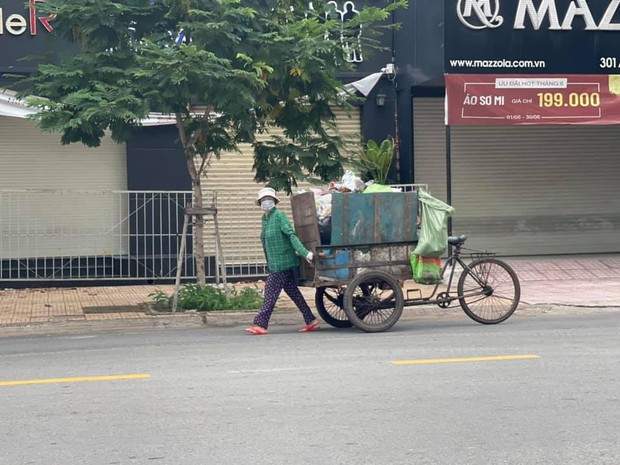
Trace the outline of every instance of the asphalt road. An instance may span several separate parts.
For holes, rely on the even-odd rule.
[[[238,328],[11,338],[0,339],[0,461],[1,465],[140,464],[196,465],[201,464],[380,464],[493,464],[548,464],[576,465],[620,463],[620,312],[612,311],[583,316],[518,316],[496,326],[481,326],[465,318],[400,322],[388,333],[364,334],[354,330],[325,329],[315,333],[299,334],[290,326],[273,327],[269,336],[247,336]],[[113,376],[120,379],[87,378]]]

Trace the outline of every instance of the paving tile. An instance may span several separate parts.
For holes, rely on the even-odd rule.
[[[616,259],[602,259],[598,261],[602,264],[602,265],[611,269],[615,269],[620,270],[620,258]]]
[[[98,306],[134,306],[151,300],[148,295],[159,289],[171,295],[174,285],[132,285],[120,286],[7,290],[0,290],[0,325],[22,324],[52,321],[79,321],[175,318],[175,315],[152,316],[139,312],[126,312],[94,314],[84,314],[83,307]],[[620,305],[620,254],[601,258],[585,257],[548,258],[542,257],[509,260],[509,264],[514,268],[520,278],[523,300],[527,302],[539,303]],[[403,289],[406,297],[407,290],[420,289],[423,296],[428,296],[434,287],[419,285],[410,280],[404,283]],[[312,288],[301,288],[302,293],[313,310],[316,290]],[[293,309],[294,305],[287,295],[283,294],[277,304],[280,309]],[[432,314],[437,308],[426,309],[416,306],[416,315]],[[263,286],[263,280],[253,283],[234,283],[237,288],[245,284]],[[411,291],[409,297],[416,297]]]

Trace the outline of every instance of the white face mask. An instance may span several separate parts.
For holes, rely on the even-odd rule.
[[[275,201],[270,199],[266,199],[261,201],[261,209],[265,211],[269,211],[273,209],[275,206]]]

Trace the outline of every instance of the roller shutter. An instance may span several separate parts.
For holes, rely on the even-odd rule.
[[[620,252],[620,189],[617,181],[620,176],[620,126],[544,126],[508,127],[451,127],[452,178],[452,202],[456,209],[453,230],[455,234],[469,234],[469,246],[494,250],[506,255],[599,253]],[[445,200],[445,135],[443,99],[421,99],[414,99],[414,152],[415,182],[429,184],[434,195]]]
[[[261,212],[254,203],[255,196],[261,186],[254,181],[253,160],[253,150],[250,144],[242,144],[239,148],[241,152],[225,154],[218,160],[213,160],[203,181],[204,191],[216,191],[218,196],[218,214],[221,240],[226,259],[229,264],[261,263],[264,259],[260,243]],[[361,131],[359,110],[357,108],[348,111],[336,110],[338,131],[344,137],[358,138]],[[205,241],[207,253],[214,254],[213,243],[213,228],[209,227],[205,229]],[[278,207],[287,213],[291,219],[290,210],[290,202],[285,194],[280,194],[281,202]]]
[[[111,191],[126,190],[127,182],[125,145],[115,143],[109,138],[105,138],[99,148],[89,148],[79,143],[63,146],[60,142],[60,135],[41,132],[34,121],[19,118],[0,117],[0,239],[0,258],[49,257],[121,253],[119,243],[110,235],[109,243],[92,239],[114,227],[124,206],[114,204],[109,196]]]

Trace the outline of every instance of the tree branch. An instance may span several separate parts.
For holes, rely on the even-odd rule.
[[[195,183],[198,178],[198,174],[194,162],[194,153],[193,144],[188,144],[187,137],[187,133],[183,123],[182,115],[178,110],[175,114],[176,120],[176,125],[178,129],[179,134],[186,158],[188,169],[193,182]]]

